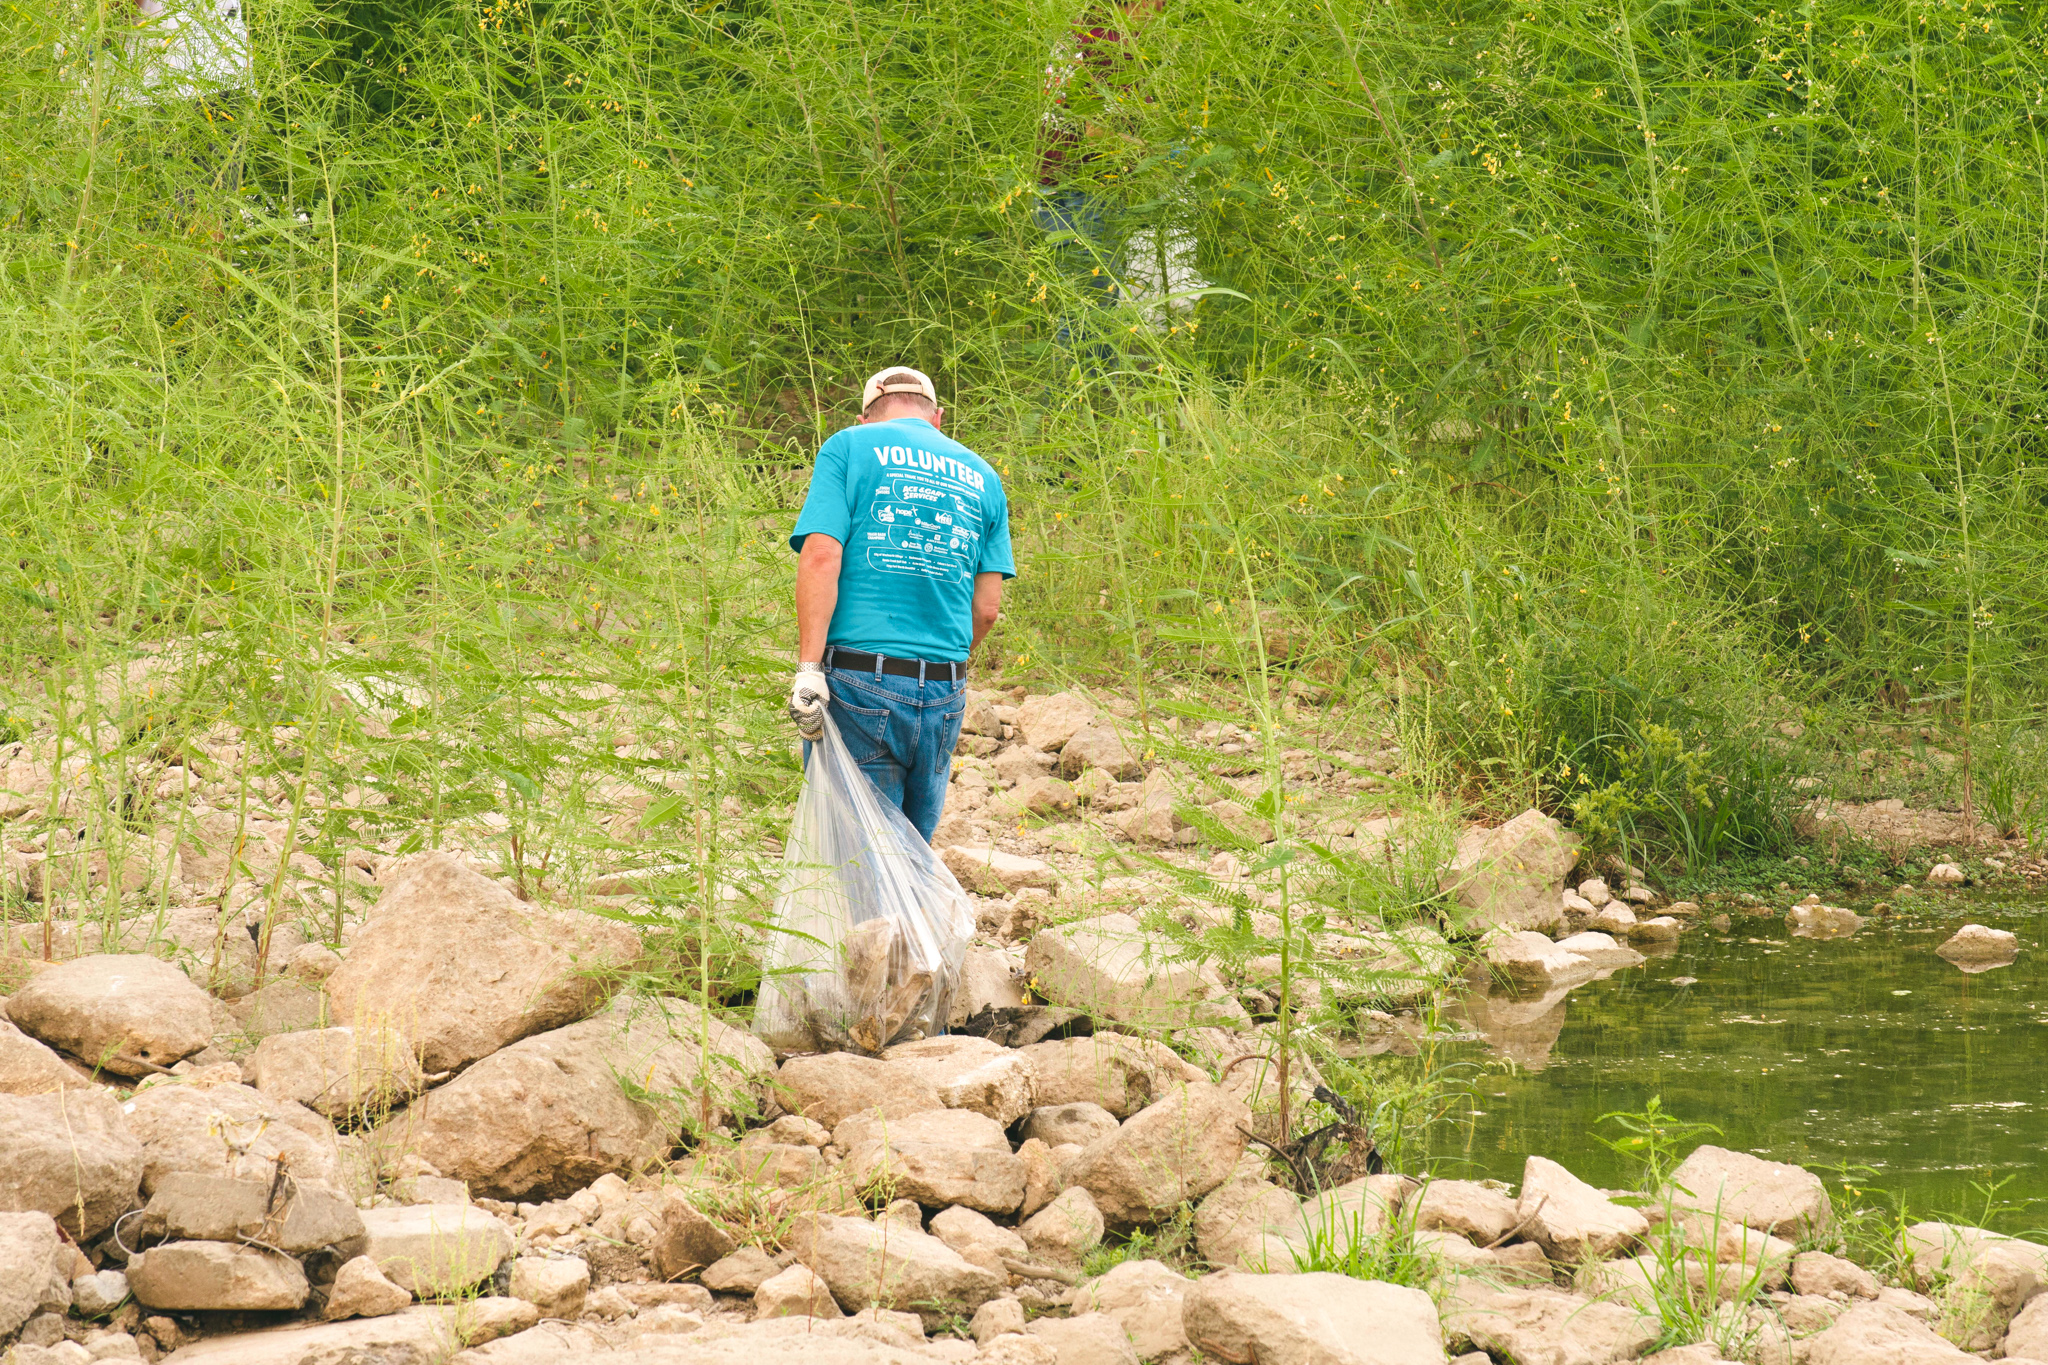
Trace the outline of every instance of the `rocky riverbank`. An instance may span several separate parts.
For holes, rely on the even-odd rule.
[[[1243,731],[1218,722],[1175,730],[1178,758],[1160,759],[1112,704],[1060,696],[975,696],[940,845],[977,907],[978,930],[947,1035],[885,1050],[781,1058],[654,969],[654,939],[681,924],[647,897],[674,855],[657,840],[625,838],[651,807],[630,790],[587,808],[610,833],[610,864],[563,893],[490,855],[488,818],[417,854],[398,832],[323,862],[303,813],[375,809],[375,789],[328,794],[230,783],[235,735],[104,772],[23,747],[0,778],[23,835],[8,842],[8,872],[30,913],[8,926],[0,1026],[0,1335],[17,1365],[133,1357],[219,1365],[776,1358],[1105,1365],[1214,1356],[1242,1362],[1612,1361],[1675,1345],[1666,1362],[1962,1359],[1963,1349],[2048,1358],[2048,1316],[2029,1318],[2048,1250],[1972,1229],[1919,1224],[1882,1255],[1845,1236],[1811,1173],[1706,1147],[1654,1189],[1599,1191],[1535,1155],[1516,1189],[1379,1170],[1369,1131],[1304,1056],[1274,1047],[1279,994],[1315,1018],[1364,1017],[1397,1036],[1447,977],[1469,971],[1543,995],[1628,966],[1720,912],[1663,900],[1635,868],[1582,865],[1574,836],[1540,811],[1466,830],[1386,807],[1399,748],[1285,750],[1289,830],[1331,853],[1439,887],[1457,909],[1442,921],[1309,900],[1259,853],[1275,830]],[[106,837],[109,803],[168,814],[123,850]],[[1952,946],[1959,963],[1993,962],[2008,946],[1985,931]],[[1855,929],[1815,897],[1790,912],[1821,934]],[[1276,943],[1296,923],[1285,982]],[[1255,950],[1209,951],[1226,930]]]

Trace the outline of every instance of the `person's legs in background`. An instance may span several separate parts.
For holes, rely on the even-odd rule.
[[[1081,292],[1090,305],[1088,313],[1062,312],[1054,336],[1061,347],[1089,360],[1091,370],[1114,359],[1114,350],[1105,338],[1107,330],[1095,315],[1114,305],[1118,296],[1117,275],[1118,251],[1111,220],[1113,207],[1107,198],[1076,188],[1042,190],[1033,208],[1034,224],[1049,237],[1062,272]]]

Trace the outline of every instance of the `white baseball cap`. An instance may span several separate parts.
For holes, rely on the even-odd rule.
[[[891,366],[875,374],[866,381],[863,391],[862,408],[863,412],[883,396],[896,393],[914,393],[924,397],[936,406],[938,401],[935,386],[930,377],[917,369],[901,366]]]

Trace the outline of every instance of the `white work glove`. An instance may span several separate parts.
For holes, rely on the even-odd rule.
[[[826,708],[831,696],[822,667],[815,664],[800,664],[792,684],[788,712],[802,739],[816,741],[822,737]]]

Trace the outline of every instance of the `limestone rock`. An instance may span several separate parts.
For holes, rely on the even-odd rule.
[[[128,1127],[143,1147],[142,1193],[151,1196],[165,1176],[180,1171],[270,1179],[281,1156],[297,1181],[334,1187],[339,1176],[338,1151],[333,1127],[325,1118],[292,1101],[269,1096],[242,1084],[160,1083],[141,1089],[125,1107]]]
[[[1026,1327],[1027,1334],[1052,1345],[1056,1365],[1137,1365],[1137,1358],[1119,1322],[1104,1313],[1074,1315],[1067,1318],[1043,1317],[1035,1320]]]
[[[496,1217],[473,1205],[419,1205],[365,1210],[362,1215],[367,1235],[366,1254],[391,1281],[419,1297],[441,1297],[467,1289],[490,1277],[514,1251],[513,1233]]]
[[[1021,1131],[1026,1139],[1037,1138],[1052,1146],[1070,1143],[1083,1146],[1116,1130],[1119,1120],[1101,1105],[1083,1101],[1069,1104],[1043,1105],[1032,1109]]]
[[[1950,862],[1936,863],[1930,870],[1927,879],[1929,885],[1959,885],[1967,881],[1967,875],[1959,865]]]
[[[909,1068],[893,1066],[883,1060],[842,1052],[790,1058],[776,1074],[775,1081],[785,1107],[832,1130],[857,1112],[897,1118],[946,1107],[935,1087]]]
[[[1024,1333],[1026,1325],[1024,1310],[1020,1301],[1014,1298],[991,1299],[979,1307],[974,1313],[970,1329],[978,1345],[985,1346],[999,1336]]]
[[[949,1012],[949,1026],[957,1030],[982,1009],[1016,1009],[1027,1005],[1026,991],[1018,978],[1022,967],[1021,959],[1013,958],[1006,951],[971,946],[965,954]]]
[[[1832,1205],[1820,1178],[1800,1167],[1702,1144],[1672,1173],[1670,1190],[1675,1206],[1713,1214],[1788,1239],[1815,1237],[1829,1230]]]
[[[303,1271],[293,1258],[255,1247],[216,1241],[173,1241],[155,1247],[130,1260],[127,1272],[136,1301],[150,1308],[177,1311],[222,1310],[295,1310],[304,1303],[310,1288]]]
[[[1446,1358],[1435,1304],[1420,1290],[1333,1274],[1265,1275],[1227,1271],[1198,1280],[1184,1294],[1183,1324],[1190,1347],[1208,1356],[1267,1365],[1442,1365]]]
[[[96,1318],[112,1314],[129,1298],[130,1290],[125,1272],[110,1269],[76,1276],[71,1285],[74,1312],[81,1317]]]
[[[1053,888],[1059,883],[1055,869],[1044,862],[985,846],[953,845],[941,850],[941,859],[965,890],[979,894],[1000,897],[1025,888]]]
[[[761,1284],[754,1295],[756,1321],[787,1316],[830,1318],[844,1316],[823,1279],[801,1264],[793,1264]]]
[[[1518,1224],[1520,1217],[1516,1201],[1504,1193],[1473,1181],[1435,1180],[1423,1186],[1413,1206],[1415,1227],[1425,1230],[1444,1230],[1460,1234],[1482,1247],[1501,1239]]]
[[[458,1327],[467,1327],[475,1320],[469,1305],[456,1307],[416,1306],[391,1315],[203,1339],[162,1358],[173,1365],[347,1365],[351,1362],[379,1365],[434,1365],[448,1358],[449,1347],[458,1340]]]
[[[391,1025],[411,1039],[427,1072],[460,1068],[523,1038],[582,1019],[603,997],[605,976],[638,956],[639,940],[628,928],[591,916],[528,905],[449,854],[431,854],[410,865],[386,890],[326,986],[338,1023]]]
[[[1587,958],[1565,948],[1542,933],[1531,931],[1492,934],[1487,944],[1486,955],[1488,965],[1517,985],[1542,989],[1590,980],[1596,968]]]
[[[1935,950],[1941,956],[1955,963],[2003,963],[2016,959],[2019,949],[2017,936],[2013,933],[1967,923]]]
[[[356,1114],[377,1115],[408,1100],[424,1086],[424,1075],[411,1044],[398,1029],[374,1024],[274,1034],[262,1040],[243,1065],[247,1082],[266,1094],[296,1102],[334,1119]]]
[[[31,1095],[88,1084],[49,1047],[23,1033],[10,1022],[0,1018],[0,1094]]]
[[[1559,895],[1563,880],[1577,860],[1579,839],[1554,819],[1532,808],[1496,829],[1471,831],[1460,838],[1454,857],[1439,882],[1469,913],[1465,920],[1466,931],[1477,934],[1489,929],[1528,930],[1554,927],[1563,921]]]
[[[997,1335],[985,1346],[976,1358],[975,1365],[1059,1365],[1056,1349],[1051,1342],[1027,1333]]]
[[[68,1263],[70,1254],[52,1217],[42,1212],[0,1213],[0,1338],[9,1337],[42,1307],[49,1296],[50,1283],[60,1252]]]
[[[1069,1295],[1069,1306],[1079,1312],[1105,1312],[1120,1323],[1140,1360],[1153,1360],[1186,1350],[1188,1342],[1183,1322],[1184,1298],[1193,1281],[1156,1260],[1132,1260],[1121,1262],[1100,1278],[1082,1283]]]
[[[1651,943],[1674,942],[1682,935],[1683,924],[1674,917],[1666,915],[1640,919],[1628,933],[1632,941]]]
[[[1640,966],[1646,960],[1640,952],[1620,944],[1607,933],[1585,931],[1557,941],[1556,948],[1585,958],[1593,968],[1602,971]]]
[[[1024,779],[1007,795],[1006,804],[1014,810],[1034,816],[1047,817],[1072,813],[1078,803],[1077,792],[1068,782],[1058,777],[1042,775]]]
[[[720,1261],[736,1249],[735,1241],[728,1231],[689,1202],[678,1189],[664,1190],[657,1238],[650,1251],[655,1274],[664,1281],[674,1280]]]
[[[1030,1260],[1043,1265],[1078,1267],[1088,1253],[1101,1243],[1105,1229],[1105,1221],[1088,1190],[1077,1185],[1062,1192],[1044,1208],[1023,1223],[1019,1230],[1031,1253]]]
[[[1141,781],[1145,775],[1144,765],[1114,728],[1094,724],[1077,731],[1060,750],[1059,774],[1072,782],[1090,771],[1098,771],[1118,782]]]
[[[1470,1299],[1446,1304],[1444,1327],[1493,1356],[1506,1360],[1571,1362],[1575,1365],[1610,1365],[1640,1357],[1659,1336],[1659,1320],[1619,1304],[1595,1302],[1580,1296],[1545,1290],[1478,1294],[1476,1302]]]
[[[1035,1044],[1016,1050],[1031,1070],[1033,1104],[1039,1107],[1092,1102],[1122,1120],[1187,1082],[1208,1078],[1163,1044],[1115,1033],[1107,1033]]]
[[[786,1240],[799,1261],[821,1275],[842,1307],[863,1309],[871,1306],[917,1312],[929,1329],[948,1315],[970,1314],[983,1303],[1004,1293],[1008,1277],[970,1262],[935,1237],[885,1220],[874,1221],[810,1214],[797,1220]]]
[[[149,1235],[174,1240],[235,1242],[252,1241],[295,1255],[331,1246],[359,1252],[366,1228],[354,1204],[321,1185],[292,1181],[273,1198],[274,1181],[208,1175],[177,1170],[162,1175],[140,1221]]]
[[[1822,939],[1848,936],[1856,932],[1862,922],[1862,918],[1846,908],[1816,904],[1801,904],[1791,908],[1787,915],[1787,922],[1791,932],[1796,936]]]
[[[942,1210],[931,1219],[930,1232],[969,1261],[1006,1275],[1005,1259],[1028,1261],[1032,1254],[1017,1230],[999,1225],[984,1215],[968,1208],[956,1206]]]
[[[1067,1182],[1087,1188],[1110,1225],[1122,1226],[1159,1221],[1184,1202],[1209,1194],[1229,1176],[1246,1144],[1241,1126],[1249,1122],[1250,1112],[1238,1098],[1211,1084],[1190,1082],[1139,1112],[1117,1130],[1088,1145],[1067,1167]]]
[[[751,1295],[781,1268],[775,1260],[758,1246],[744,1246],[708,1266],[698,1278],[704,1287],[717,1292]]]
[[[1640,1212],[1617,1204],[1555,1162],[1533,1155],[1527,1158],[1517,1211],[1519,1221],[1526,1221],[1524,1235],[1541,1245],[1552,1260],[1568,1264],[1614,1255],[1648,1233],[1648,1222]]]
[[[1241,1167],[1198,1206],[1194,1221],[1197,1245],[1203,1259],[1217,1267],[1279,1270],[1293,1265],[1282,1240],[1300,1227],[1301,1198]]]
[[[1031,749],[1041,752],[1059,751],[1082,730],[1092,725],[1100,714],[1099,708],[1078,693],[1063,692],[1047,696],[1029,696],[1020,706],[1014,723],[1020,740]]]
[[[1976,1359],[1936,1334],[1932,1329],[1905,1312],[1885,1304],[1864,1302],[1851,1306],[1829,1328],[1804,1342],[1807,1365],[1937,1365],[1959,1365]]]
[[[215,1033],[215,1002],[176,967],[147,955],[95,954],[44,969],[8,999],[8,1017],[14,1025],[43,1042],[120,1076],[142,1076],[157,1068],[166,1068],[208,1046]]]
[[[1179,1028],[1201,1025],[1245,1026],[1250,1019],[1210,965],[1176,959],[1179,951],[1169,941],[1149,935],[1129,914],[1113,913],[1040,930],[1027,949],[1026,965],[1041,994],[1052,1001],[1130,1025]]]
[[[2030,1358],[2048,1360],[2048,1295],[2039,1295],[2030,1300],[2012,1319],[2004,1344],[2004,1353],[2009,1358]]]
[[[1012,1213],[1023,1204],[1025,1165],[1011,1150],[1002,1125],[982,1114],[967,1110],[940,1109],[894,1119],[855,1114],[835,1129],[834,1142],[848,1153],[840,1168],[861,1190],[882,1191],[929,1206],[961,1205],[988,1213]]]
[[[351,1318],[375,1318],[400,1312],[412,1303],[412,1293],[387,1278],[369,1256],[356,1256],[345,1262],[337,1272],[321,1316],[331,1322]]]
[[[568,1195],[608,1173],[627,1174],[662,1158],[677,1139],[704,1086],[711,1088],[713,1123],[724,1121],[732,1093],[766,1081],[773,1058],[762,1042],[715,1019],[704,1020],[688,1001],[622,1001],[594,1018],[519,1041],[484,1059],[387,1121],[377,1132],[390,1149],[415,1151],[427,1157],[444,1175],[466,1181],[475,1193],[502,1199]],[[647,1103],[624,1090],[622,1076],[661,1100]],[[709,1030],[709,1060],[700,1057],[700,1026]]]
[[[1032,1104],[1032,1075],[1029,1067],[1017,1052],[985,1039],[962,1034],[925,1039],[888,1048],[884,1053],[884,1062],[909,1070],[936,1092],[945,1107],[969,1110],[986,1116],[1005,1128],[1029,1111]]]
[[[1417,1186],[1412,1178],[1395,1174],[1370,1175],[1303,1199],[1297,1218],[1297,1229],[1284,1230],[1289,1239],[1306,1248],[1313,1236],[1341,1246],[1355,1234],[1367,1238],[1380,1236],[1390,1229],[1408,1194]]]
[[[80,1242],[95,1239],[134,1204],[144,1165],[143,1149],[131,1133],[119,1103],[107,1091],[85,1086],[33,1095],[0,1095],[0,1211],[49,1214]]]
[[[1878,1281],[1866,1270],[1850,1261],[1821,1252],[1804,1252],[1794,1257],[1790,1272],[1791,1283],[1798,1293],[1805,1295],[1826,1295],[1839,1292],[1854,1298],[1876,1299],[1880,1288]]]

